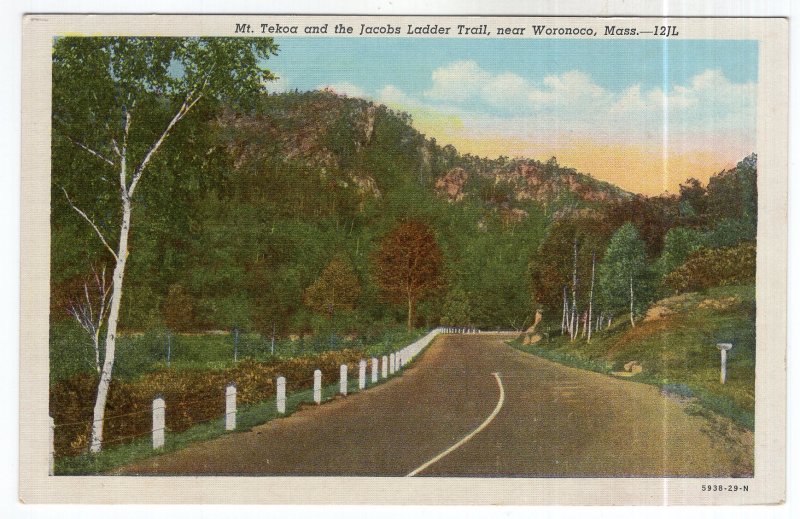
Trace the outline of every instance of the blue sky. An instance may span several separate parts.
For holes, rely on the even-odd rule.
[[[692,77],[708,69],[721,69],[729,80],[736,83],[756,82],[758,74],[758,47],[756,41],[728,40],[627,40],[461,39],[395,38],[378,39],[354,38],[279,38],[280,54],[269,62],[269,68],[288,79],[290,86],[302,90],[312,89],[322,83],[352,82],[367,91],[376,91],[386,84],[392,84],[410,93],[430,86],[432,71],[454,61],[473,60],[483,69],[495,73],[511,71],[536,82],[548,75],[558,75],[575,69],[588,73],[598,85],[613,91],[620,91],[635,82],[647,89],[658,87],[686,84]]]
[[[341,94],[370,99],[410,113],[418,129],[444,143],[453,143],[460,151],[486,155],[530,156],[545,159],[554,154],[564,163],[643,192],[673,191],[686,176],[705,177],[754,151],[758,70],[758,45],[756,41],[725,40],[611,39],[381,38],[297,38],[278,38],[279,55],[268,61],[268,67],[280,77],[271,90],[309,90],[327,87]],[[621,163],[627,170],[641,164],[639,172],[619,173]],[[709,171],[694,172],[699,167]]]

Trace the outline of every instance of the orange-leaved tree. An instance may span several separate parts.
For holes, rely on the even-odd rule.
[[[416,304],[430,296],[443,286],[443,256],[432,229],[424,223],[416,220],[412,220],[396,225],[381,241],[380,246],[373,256],[373,270],[375,278],[385,299],[393,303],[405,303],[407,307],[407,326],[410,331],[414,325]]]

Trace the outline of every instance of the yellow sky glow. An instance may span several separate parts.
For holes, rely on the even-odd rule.
[[[561,142],[534,142],[518,139],[464,136],[460,131],[463,125],[459,118],[427,113],[414,113],[414,126],[427,135],[435,137],[440,145],[451,144],[457,148],[459,152],[492,158],[500,156],[532,158],[545,161],[554,155],[561,166],[574,168],[580,172],[614,184],[628,191],[652,196],[666,192],[677,193],[680,184],[690,178],[696,178],[706,184],[712,175],[731,167],[754,150],[745,149],[747,144],[716,142],[713,150],[707,151],[688,150],[684,151],[670,151],[664,155],[661,146],[599,143],[584,139],[553,139]]]

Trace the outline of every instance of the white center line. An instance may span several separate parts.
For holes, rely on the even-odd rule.
[[[493,373],[498,385],[500,392],[498,403],[493,411],[482,424],[458,442],[424,464],[409,473],[406,477],[410,477],[414,476],[440,460],[463,445],[490,424],[500,411],[504,403],[505,395],[503,384],[498,373]]]

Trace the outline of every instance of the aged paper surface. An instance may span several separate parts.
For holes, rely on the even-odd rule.
[[[721,504],[781,502],[785,494],[786,202],[787,169],[788,25],[784,19],[260,16],[30,16],[24,22],[22,313],[20,493],[25,502],[294,503],[373,503],[377,494],[393,504]],[[118,354],[103,418],[92,413],[109,338],[115,336]],[[266,95],[238,106],[261,79],[238,74],[266,67]],[[400,276],[397,258],[411,241],[418,263]],[[375,335],[389,324],[416,330],[405,335]],[[132,214],[129,249],[118,224]],[[412,279],[402,298],[393,296],[400,279]],[[326,379],[317,398],[313,369]],[[271,54],[251,62],[245,50]],[[152,442],[168,452],[152,456]]]

